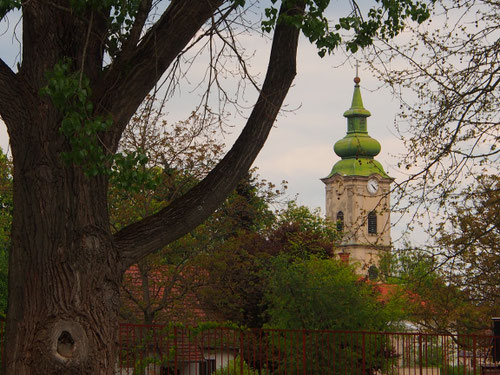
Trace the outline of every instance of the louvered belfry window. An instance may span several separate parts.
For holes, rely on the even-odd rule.
[[[375,212],[373,211],[368,214],[368,233],[371,234],[376,234],[377,232],[377,216]]]
[[[338,232],[342,232],[344,229],[344,215],[342,211],[338,211],[336,219],[337,219],[337,230]]]

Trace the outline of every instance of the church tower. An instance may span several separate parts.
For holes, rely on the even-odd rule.
[[[356,76],[351,108],[343,114],[347,119],[347,133],[345,137],[334,144],[334,151],[342,159],[336,163],[327,177],[322,179],[326,186],[326,217],[337,223],[337,227],[343,234],[342,243],[336,252],[342,258],[348,258],[350,262],[355,262],[359,265],[358,272],[365,275],[377,276],[380,257],[385,251],[389,251],[391,246],[390,227],[390,186],[393,180],[384,171],[382,165],[373,158],[380,153],[381,147],[379,142],[368,135],[367,126],[367,118],[372,114],[364,108],[359,87],[360,78]]]

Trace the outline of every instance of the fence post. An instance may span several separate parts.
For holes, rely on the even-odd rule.
[[[2,374],[6,373],[5,349],[5,338],[6,322],[4,318],[1,318],[0,321],[1,338],[0,345],[1,360],[0,373]]]
[[[243,363],[244,359],[243,354],[243,331],[240,327],[240,375],[243,375]]]
[[[476,375],[476,369],[477,365],[476,360],[476,348],[477,350],[476,343],[476,337],[474,334],[473,339],[473,356],[472,361],[473,371],[474,375]]]
[[[178,370],[178,347],[177,326],[174,326],[174,370],[176,374]]]
[[[462,353],[463,351],[463,374],[466,375],[467,366],[466,349],[468,346],[466,342],[467,337],[464,337],[463,342],[463,348]],[[460,362],[458,358],[458,366]],[[460,341],[459,342],[460,344]]]
[[[420,375],[423,375],[423,368],[422,363],[423,359],[422,346],[422,335],[420,332],[418,337],[419,339],[419,360],[418,358],[419,366],[419,371]]]
[[[306,337],[305,330],[302,330],[302,337],[303,355],[303,374],[306,375]]]
[[[366,351],[365,336],[365,332],[363,332],[362,335],[362,374],[365,375],[366,371]]]

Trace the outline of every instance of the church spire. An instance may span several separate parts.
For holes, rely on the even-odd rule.
[[[347,133],[345,137],[335,143],[334,148],[335,153],[343,159],[335,164],[328,177],[330,177],[337,173],[341,175],[348,175],[369,176],[373,174],[378,174],[383,177],[389,177],[384,171],[382,165],[373,158],[380,153],[381,147],[379,142],[368,135],[367,126],[367,119],[371,114],[368,110],[364,108],[359,85],[360,79],[357,75],[354,79],[355,84],[354,89],[351,106],[344,114],[347,119]]]
[[[355,84],[351,106],[351,108],[344,113],[344,117],[348,118],[359,117],[367,117],[372,116],[370,112],[364,108],[359,85],[360,81],[360,78],[356,76],[354,79]]]

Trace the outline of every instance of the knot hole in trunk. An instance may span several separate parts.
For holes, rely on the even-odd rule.
[[[62,331],[58,339],[57,347],[57,351],[60,355],[64,357],[71,358],[75,349],[75,341],[74,341],[72,336],[71,335],[68,331]]]
[[[52,331],[52,353],[57,361],[68,364],[68,362],[80,362],[86,359],[88,351],[88,339],[82,327],[79,323],[71,321],[60,321],[54,324]]]

